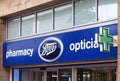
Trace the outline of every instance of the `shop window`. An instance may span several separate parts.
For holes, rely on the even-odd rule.
[[[29,81],[29,71],[27,70],[21,70],[20,73],[20,81]]]
[[[91,81],[91,70],[87,70],[79,69],[77,71],[77,81]]]
[[[55,16],[54,22],[55,30],[65,29],[71,27],[72,27],[72,4],[67,4],[69,5],[66,5],[58,7],[55,8],[55,13],[54,18]]]
[[[86,67],[82,68],[65,68],[60,69],[56,67],[56,70],[54,70],[54,68],[48,70],[48,67],[47,70],[40,70],[40,68],[30,68],[26,69],[28,68],[24,69],[13,69],[13,76],[12,81],[74,81],[75,78],[75,81],[116,81],[116,67],[111,66],[113,67],[108,66],[110,67],[93,67],[87,68],[89,67],[85,68]]]
[[[81,69],[77,69],[77,81],[116,81],[116,73],[115,75],[116,70],[115,67],[102,67],[100,68],[92,68],[86,69],[88,68],[84,69],[79,68]]]
[[[13,69],[13,76],[12,74],[13,78],[12,81],[28,81],[32,78],[28,76],[31,76],[28,74],[30,74],[29,70],[25,69]]]
[[[60,69],[59,72],[59,81],[72,81],[72,70],[70,69]]]
[[[43,11],[37,14],[37,33],[43,33],[48,32],[53,30],[53,26],[52,21],[53,17],[52,19],[52,10],[46,10],[48,11]]]
[[[19,69],[14,69],[13,72],[13,81],[19,81]]]
[[[75,2],[75,25],[86,24],[87,23],[91,23],[96,21],[96,8],[95,3],[96,5],[95,0],[79,0]]]
[[[28,16],[22,17],[22,36],[31,35],[33,35],[35,32],[35,15],[30,15]]]
[[[57,72],[55,71],[48,71],[47,74],[47,81],[57,81],[58,75],[57,77]]]
[[[8,29],[7,33],[7,37],[8,39],[13,38],[19,37],[20,35],[20,24],[19,26],[20,22],[20,19],[18,18],[17,19],[9,20],[8,23],[7,31]]]
[[[118,14],[118,7],[117,9],[118,5],[117,6],[118,1],[117,3],[118,0],[98,0],[98,19],[99,21],[103,21],[117,18]]]
[[[33,81],[44,81],[44,72],[33,72]]]

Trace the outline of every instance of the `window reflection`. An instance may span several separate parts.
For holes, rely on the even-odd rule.
[[[79,0],[81,1],[76,1],[75,4],[75,25],[85,24],[88,23],[95,22],[96,18],[95,15],[96,17],[96,9],[95,4],[95,0]]]
[[[37,14],[37,33],[43,33],[48,32],[53,30],[53,29],[52,25],[53,27],[52,20],[52,10],[46,10],[48,11],[44,11]]]
[[[35,32],[35,15],[30,15],[28,16],[22,17],[22,36],[31,35],[33,35]]]
[[[7,25],[7,39],[14,38],[25,36],[29,36],[33,35],[37,33],[38,34],[49,32],[56,30],[66,29],[68,28],[72,28],[74,24],[75,26],[80,25],[91,23],[93,23],[99,21],[104,21],[108,20],[115,19],[118,17],[118,5],[117,0],[84,0],[75,0],[74,3],[67,4],[57,7],[52,7],[51,9],[42,11],[37,13],[38,14],[34,14],[22,17],[21,15],[20,18],[8,20]],[[96,2],[98,1],[98,5],[95,4],[97,4]],[[97,9],[98,7],[98,11]],[[37,20],[36,18],[37,16]],[[36,27],[37,25],[37,29]]]
[[[9,20],[8,23],[8,39],[11,38],[15,38],[20,36],[20,19],[18,17],[17,19]]]
[[[60,75],[59,80],[62,81],[72,81],[72,73],[71,69],[60,69],[59,72],[60,72],[59,77]]]
[[[66,5],[55,8],[55,21],[54,19],[55,24],[54,24],[55,26],[55,30],[68,28],[72,26],[72,4],[67,4],[69,5]]]
[[[106,0],[99,0],[98,4],[99,2],[98,7],[98,19],[99,21],[103,21],[111,19],[113,19],[117,18],[118,14],[117,15],[118,11],[117,5],[118,7],[117,2],[117,0],[108,0],[110,1]]]

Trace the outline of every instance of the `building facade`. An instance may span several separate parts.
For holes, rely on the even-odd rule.
[[[120,55],[119,57],[120,52],[119,47],[120,42],[119,41],[119,2],[118,0],[0,0],[0,38],[1,36],[0,43],[0,81],[119,81],[120,71],[119,61]]]

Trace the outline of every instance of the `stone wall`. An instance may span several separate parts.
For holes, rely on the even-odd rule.
[[[13,13],[27,9],[32,8],[32,7],[40,5],[48,2],[52,1],[54,0],[0,0],[0,17],[8,15]]]
[[[118,61],[117,74],[117,80],[115,81],[120,81],[120,9],[119,11],[120,7],[120,0],[118,0]]]
[[[2,58],[3,50],[2,52],[3,48],[3,44],[5,40],[6,36],[5,33],[6,35],[5,30],[6,30],[5,27],[5,23],[2,18],[1,20],[0,18],[0,81],[11,81],[9,80],[10,78],[10,68],[8,67],[3,67],[2,63],[3,65],[2,61],[3,63]]]

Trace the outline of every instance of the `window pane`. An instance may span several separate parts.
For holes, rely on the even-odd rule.
[[[96,19],[96,13],[95,0],[79,0],[81,1],[76,1],[75,4],[75,25],[77,25],[89,23],[94,22]]]
[[[19,81],[19,69],[14,69],[13,72],[13,81]]]
[[[70,69],[60,69],[59,72],[59,77],[60,81],[72,81],[72,70]]]
[[[31,15],[29,16],[23,17],[22,20],[22,36],[31,35],[35,33],[35,15]]]
[[[44,72],[36,71],[37,72],[33,72],[33,80],[31,81],[47,81],[45,80],[44,79]],[[53,81],[53,80],[52,79],[52,81]]]
[[[72,4],[68,4],[70,5],[67,5],[55,8],[55,30],[67,28],[72,26]]]
[[[15,19],[8,21],[8,39],[13,38],[19,37],[20,35],[20,28],[19,21],[20,23],[19,19]]]
[[[118,11],[117,13],[118,9],[117,6],[118,8],[117,1],[118,0],[99,0],[98,13],[98,17],[99,21],[103,20],[102,21],[104,20],[113,19],[117,18],[118,14],[117,15]]]
[[[37,14],[37,33],[41,33],[46,32],[53,30],[52,21],[52,10],[46,10],[48,11],[44,11]]]
[[[29,74],[28,70],[21,70],[21,77],[20,75],[21,81],[29,81]]]

